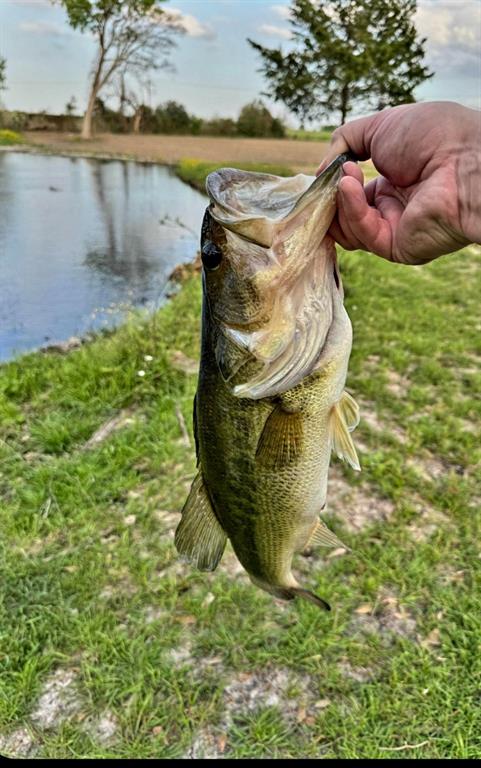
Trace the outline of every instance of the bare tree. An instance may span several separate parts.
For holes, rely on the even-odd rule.
[[[135,76],[156,69],[164,68],[169,65],[169,55],[175,45],[174,34],[184,31],[180,19],[160,8],[160,3],[165,0],[58,0],[66,9],[71,26],[76,29],[91,32],[97,43],[97,54],[92,68],[89,97],[82,128],[82,137],[87,139],[92,137],[92,121],[96,99],[103,88],[112,81],[113,76],[120,71],[128,71]]]
[[[122,117],[126,118],[126,111],[130,112],[129,117],[132,117],[132,131],[139,134],[145,107],[145,99],[143,98],[148,86],[148,80],[143,78],[140,74],[135,78],[128,78],[128,73],[121,70],[113,83],[113,94],[119,99],[119,111]]]

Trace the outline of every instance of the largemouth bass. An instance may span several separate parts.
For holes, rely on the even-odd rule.
[[[336,547],[342,544],[318,517],[326,502],[328,469],[332,450],[356,470],[360,469],[351,434],[359,419],[357,404],[344,389],[352,340],[351,324],[345,308],[334,243],[327,233],[335,212],[335,195],[346,157],[340,155],[317,179],[302,175],[285,178],[224,168],[207,176],[206,188],[211,201],[202,223],[201,248],[203,275],[202,346],[198,386],[194,404],[194,424],[198,469],[174,539],[179,553],[201,570],[214,570],[219,563],[228,537],[238,558],[254,584],[282,599],[305,598],[329,610],[327,602],[299,585],[291,570],[293,555],[317,543]]]

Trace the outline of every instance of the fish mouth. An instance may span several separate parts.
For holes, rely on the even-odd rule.
[[[326,190],[337,186],[337,181],[340,177],[342,164],[353,157],[350,153],[344,153],[335,158],[313,182],[312,177],[302,174],[292,177],[284,177],[229,168],[222,168],[208,175],[206,182],[206,190],[210,200],[209,212],[215,221],[225,228],[235,233],[242,238],[267,248],[271,247],[278,225],[282,222],[286,223],[308,206]]]
[[[207,181],[207,189],[211,199],[210,214],[226,230],[262,249],[271,268],[261,269],[253,276],[265,307],[269,306],[270,317],[263,327],[237,329],[224,323],[223,333],[233,344],[246,351],[261,364],[249,380],[240,383],[236,375],[231,385],[233,394],[239,398],[260,399],[274,396],[293,388],[315,368],[333,320],[336,301],[342,301],[342,292],[336,270],[336,257],[334,243],[327,233],[335,212],[337,186],[342,174],[342,166],[349,158],[348,154],[339,155],[316,179],[302,175],[289,178],[224,169],[211,174]],[[246,274],[255,264],[251,257],[245,264]]]

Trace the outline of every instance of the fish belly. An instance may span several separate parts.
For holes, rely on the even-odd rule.
[[[303,417],[303,436],[302,449],[299,456],[281,466],[267,467],[259,460],[258,451],[259,441],[273,407],[272,402],[235,398],[219,376],[206,374],[199,383],[197,410],[201,470],[217,517],[228,536],[241,563],[251,576],[271,584],[281,584],[290,572],[293,554],[303,549],[325,502],[330,451],[328,432],[328,407],[324,404],[316,409],[314,402]],[[304,390],[303,399],[310,399]]]

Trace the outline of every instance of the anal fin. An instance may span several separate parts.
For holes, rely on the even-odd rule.
[[[341,547],[348,550],[350,548],[342,542],[327,526],[323,521],[318,520],[315,525],[314,529],[311,534],[305,548],[313,546],[324,546],[337,548]]]
[[[270,468],[279,468],[295,460],[300,454],[303,441],[303,417],[301,412],[289,412],[283,409],[282,405],[277,405],[266,420],[257,448],[256,457],[261,464]]]
[[[175,545],[180,555],[184,557],[195,567],[203,571],[212,571],[217,567],[225,548],[227,537],[215,515],[200,471],[192,483],[190,492],[182,511],[182,518],[177,528],[175,536]]]

